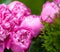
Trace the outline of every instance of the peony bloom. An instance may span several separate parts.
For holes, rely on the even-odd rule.
[[[12,33],[10,37],[11,37],[11,41],[10,42],[8,42],[8,45],[7,45],[8,47],[7,48],[10,46],[11,50],[14,52],[18,51],[19,52],[22,51],[22,52],[26,51],[30,47],[31,41],[32,40],[32,37],[33,37],[32,34],[35,34],[30,29],[26,29],[26,28],[21,28],[15,32],[12,32]],[[20,47],[20,48],[17,48]],[[16,49],[19,49],[19,50]],[[9,44],[11,44],[9,45]],[[17,47],[15,48],[15,47]],[[20,48],[22,48],[20,49]],[[23,51],[23,50],[25,50]],[[15,45],[15,46],[14,45]]]
[[[20,23],[21,23],[21,21],[23,21],[25,15],[26,16],[30,14],[30,10],[25,5],[17,1],[11,3],[11,4],[9,4],[7,7],[5,4],[0,5],[0,41],[2,41],[4,43],[0,46],[1,47],[0,50],[2,50],[1,52],[4,52],[5,46],[7,49],[10,49],[10,47],[13,52],[23,52],[26,51],[29,47],[31,43],[32,35],[34,33],[31,30],[27,30],[27,29],[20,29]],[[4,48],[3,48],[3,44],[4,44]],[[19,49],[19,51],[17,49]],[[13,5],[10,5],[13,4]],[[11,6],[13,6],[11,7]],[[15,47],[17,47],[15,48]],[[11,7],[11,8],[10,7]],[[12,8],[13,7],[13,8]],[[17,38],[18,38],[18,39]]]
[[[38,16],[32,15],[28,15],[30,16],[26,16],[24,20],[22,22],[20,27],[24,28],[28,28],[32,30],[34,32],[33,36],[35,37],[39,34],[40,30],[44,27],[43,26]]]
[[[29,8],[28,8],[22,3],[18,1],[15,1],[11,3],[8,5],[8,7],[14,16],[18,18],[32,14],[31,13]]]
[[[52,23],[55,17],[56,16],[54,15],[59,13],[59,9],[55,3],[53,2],[46,2],[43,6],[43,7],[40,18],[44,21],[50,23]]]

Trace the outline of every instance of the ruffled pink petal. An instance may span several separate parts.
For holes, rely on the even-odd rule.
[[[31,14],[30,9],[26,7],[23,3],[18,1],[15,1],[11,3],[8,5],[8,7],[14,16],[18,18],[29,15]]]
[[[7,21],[9,17],[10,13],[6,5],[5,4],[1,4],[0,7],[0,41],[4,41],[9,34],[7,30],[10,26],[9,22]]]

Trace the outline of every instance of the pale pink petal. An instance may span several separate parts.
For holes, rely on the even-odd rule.
[[[36,37],[40,32],[40,31],[43,27],[42,23],[41,22],[41,21],[38,16],[32,15],[28,15],[30,16],[26,16],[25,18],[22,22],[20,27],[24,28],[28,28],[32,30],[32,31],[36,34],[32,36]]]

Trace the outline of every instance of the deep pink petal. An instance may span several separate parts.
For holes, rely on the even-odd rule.
[[[25,52],[20,46],[16,45],[12,44],[14,45],[11,45],[11,50],[14,52]]]
[[[4,52],[5,47],[4,43],[1,43],[0,41],[0,52]]]

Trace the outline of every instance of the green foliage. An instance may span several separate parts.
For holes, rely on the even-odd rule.
[[[48,52],[60,52],[60,23],[59,25],[60,19],[56,19],[54,23],[55,24],[51,24],[45,23],[45,28],[41,36],[40,36],[43,40],[44,38],[44,41],[42,45],[43,48],[44,46],[47,51]]]
[[[37,38],[34,38],[29,50],[27,51],[30,52],[46,52],[46,51],[44,47],[41,47],[44,40],[42,39],[38,36]]]
[[[6,4],[8,4],[13,1],[11,0],[0,0],[0,4],[5,3]]]
[[[54,0],[46,0],[52,2]]]
[[[2,0],[0,0],[0,5],[2,2]]]

